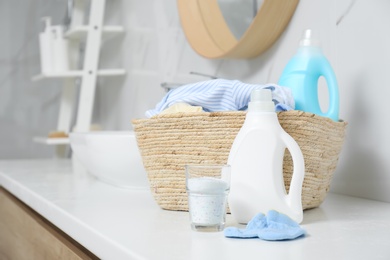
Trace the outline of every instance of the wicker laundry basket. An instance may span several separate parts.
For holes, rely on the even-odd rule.
[[[146,119],[136,119],[132,121],[143,161],[144,166],[147,172],[152,194],[159,205],[162,209],[188,211],[187,198],[185,187],[185,164],[226,164],[231,146],[245,119],[245,112],[236,112],[188,113],[181,113],[161,115]],[[327,118],[295,110],[278,113],[278,117],[283,129],[294,138],[301,148],[305,161],[305,175],[302,193],[302,205],[304,209],[318,207],[323,201],[329,189],[330,183],[338,162],[338,158],[344,141],[347,123],[342,121],[335,122]],[[290,154],[286,151],[284,159],[283,171],[286,189],[288,192],[293,168],[292,159]]]

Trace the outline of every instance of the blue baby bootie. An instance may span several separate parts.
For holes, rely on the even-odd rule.
[[[305,235],[305,230],[300,227],[298,223],[293,220],[286,215],[273,210],[268,212],[267,216],[261,213],[257,214],[247,225],[245,229],[241,229],[234,227],[229,227],[225,228],[224,233],[225,237],[232,238],[259,238],[263,240],[275,241],[282,240],[289,240],[297,238]]]

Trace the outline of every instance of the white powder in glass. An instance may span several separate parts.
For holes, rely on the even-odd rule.
[[[223,180],[210,177],[203,177],[201,178],[197,178],[189,179],[187,183],[187,188],[189,195],[189,204],[191,219],[194,224],[203,225],[217,225],[225,221],[227,195],[229,190],[229,183]]]

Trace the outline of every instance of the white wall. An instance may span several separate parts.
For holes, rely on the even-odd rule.
[[[390,0],[301,0],[290,24],[277,42],[264,54],[252,60],[208,60],[201,57],[190,48],[181,29],[175,0],[107,0],[106,24],[124,24],[127,33],[124,37],[110,40],[103,44],[100,67],[112,67],[123,66],[129,71],[125,78],[99,80],[94,120],[108,130],[122,130],[131,128],[131,118],[143,117],[145,110],[153,107],[165,94],[159,84],[163,82],[189,83],[207,78],[188,74],[193,71],[230,79],[237,79],[249,83],[260,83],[277,82],[286,63],[295,52],[303,30],[309,28],[320,32],[323,50],[333,66],[339,82],[340,92],[340,117],[349,122],[347,138],[332,185],[332,191],[390,202],[390,150],[390,122],[386,100],[390,93],[388,74],[390,70],[390,15]],[[27,158],[52,156],[52,149],[35,144],[30,141],[33,135],[44,134],[55,128],[60,86],[57,81],[30,83],[30,77],[39,72],[37,36],[40,29],[39,17],[45,15],[56,16],[58,22],[62,17],[63,1],[38,0],[20,1],[0,2],[0,28],[10,37],[2,37],[0,44],[0,158]],[[322,103],[326,104],[325,97]]]
[[[65,1],[36,0],[32,1],[16,0],[0,1],[0,30],[1,34],[0,41],[0,159],[47,157],[53,154],[53,148],[32,143],[33,136],[45,135],[56,127],[56,119],[59,107],[58,102],[62,85],[57,81],[44,81],[37,83],[32,83],[30,78],[39,72],[38,32],[42,29],[41,17],[49,15],[53,17],[54,23],[59,23],[64,16],[65,6]]]

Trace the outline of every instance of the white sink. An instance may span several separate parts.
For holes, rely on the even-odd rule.
[[[73,153],[90,174],[107,183],[124,188],[148,188],[149,184],[147,179],[147,175],[142,163],[142,159],[138,147],[136,140],[135,133],[130,131],[101,131],[97,132],[90,132],[86,133],[76,132],[70,133],[70,142]]]

